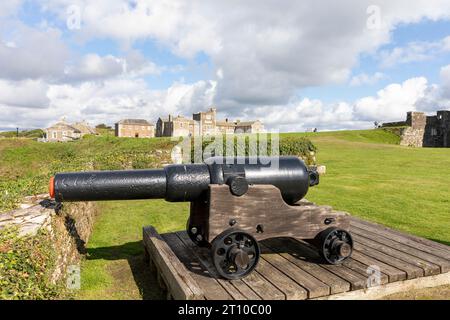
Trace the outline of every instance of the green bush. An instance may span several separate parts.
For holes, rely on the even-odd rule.
[[[201,151],[202,155],[199,154],[200,150],[196,150],[195,143],[191,141],[191,162],[195,162],[197,159],[201,159],[203,155],[206,156],[205,152],[214,156],[253,156],[262,154],[271,156],[282,155],[291,155],[300,157],[309,165],[315,164],[315,160],[314,155],[317,150],[316,146],[308,139],[304,137],[281,137],[279,141],[279,148],[273,148],[270,134],[265,141],[260,141],[259,135],[255,135],[241,134],[243,135],[225,136],[219,136],[203,137]],[[226,146],[231,140],[232,146]]]
[[[56,259],[52,244],[49,237],[44,231],[40,231],[36,236],[31,236],[19,237],[17,228],[5,228],[0,231],[0,300],[27,299],[33,300],[40,299],[56,299],[61,297],[62,292],[65,292],[61,285],[52,283],[50,278]]]

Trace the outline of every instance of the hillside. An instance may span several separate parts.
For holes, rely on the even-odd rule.
[[[47,192],[49,178],[57,172],[82,170],[133,169],[147,168],[170,162],[170,151],[175,143],[166,138],[144,139],[123,138],[119,139],[111,136],[88,136],[78,141],[63,143],[40,143],[30,139],[0,139],[0,212],[14,208],[18,200],[23,196]]]
[[[327,174],[321,178],[321,184],[309,191],[308,199],[317,203],[329,205],[357,216],[450,245],[450,170],[450,149],[411,148],[398,145],[399,137],[392,132],[379,129],[312,133],[292,133],[282,134],[282,138],[307,137],[318,148],[317,157],[318,162],[327,166]],[[102,214],[98,217],[87,249],[88,255],[82,266],[83,284],[78,298],[101,299],[159,298],[161,293],[157,290],[155,280],[142,261],[141,228],[145,225],[154,225],[161,232],[184,229],[188,213],[189,203],[168,203],[162,200],[120,202],[116,201],[99,203]],[[112,137],[89,137],[75,143],[57,144],[42,144],[24,139],[0,139],[0,190],[10,190],[7,196],[4,192],[1,204],[5,209],[13,205],[15,199],[21,195],[37,192],[45,192],[48,177],[55,172],[88,168],[109,169],[154,167],[169,157],[168,151],[174,143],[167,139],[119,139]]]

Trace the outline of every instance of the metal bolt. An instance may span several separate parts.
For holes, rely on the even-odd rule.
[[[203,238],[201,234],[198,234],[196,238],[198,242],[199,241],[202,241],[203,239]]]
[[[234,219],[230,219],[229,221],[229,225],[232,226],[233,226],[238,222]]]
[[[192,227],[190,231],[191,231],[192,234],[196,234],[198,230],[197,229],[196,227]]]

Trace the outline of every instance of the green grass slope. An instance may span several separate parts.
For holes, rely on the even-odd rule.
[[[390,130],[366,130],[311,133],[284,133],[281,137],[308,137],[318,147],[317,162],[327,166],[327,174],[321,178],[321,184],[309,191],[307,198],[319,204],[330,205],[339,210],[398,229],[450,245],[450,153],[450,149],[414,148],[398,146],[399,137]],[[102,213],[97,219],[93,233],[88,245],[88,255],[82,266],[82,288],[77,297],[84,299],[116,299],[162,298],[154,277],[142,261],[141,231],[143,225],[153,225],[161,232],[184,229],[188,213],[188,203],[173,204],[158,200],[151,201],[107,202],[100,203]],[[127,167],[135,168],[155,166],[161,159],[154,149],[170,149],[171,142],[164,139],[119,139],[112,137],[91,137],[72,144],[40,144],[24,140],[0,139],[0,193],[2,182],[18,176],[18,181],[47,178],[53,171],[90,165],[100,169]],[[20,190],[25,194],[27,189],[26,183]]]
[[[379,130],[328,132],[307,135],[318,148],[318,162],[327,166],[327,174],[322,177],[320,185],[310,190],[308,199],[317,203],[330,205],[339,210],[347,211],[354,215],[427,238],[450,244],[450,169],[450,148],[413,148],[396,145],[397,136],[388,131]]]

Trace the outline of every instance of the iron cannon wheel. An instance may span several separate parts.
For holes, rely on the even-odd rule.
[[[258,264],[260,256],[260,249],[257,240],[249,234],[239,229],[230,228],[218,235],[211,243],[212,257],[215,266],[219,274],[224,278],[232,280],[243,278],[252,272]]]
[[[319,235],[319,243],[320,245],[319,252],[323,259],[327,262],[331,264],[337,264],[341,263],[345,260],[351,256],[353,248],[353,241],[350,233],[344,230],[335,227],[331,227],[323,231]]]

